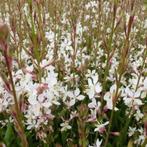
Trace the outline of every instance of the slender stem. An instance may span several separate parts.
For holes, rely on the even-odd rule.
[[[104,147],[106,147],[107,146],[110,133],[113,119],[114,113],[115,109],[114,111],[116,104],[116,99],[117,101],[119,94],[118,96],[120,84],[122,75],[122,73],[119,77],[119,79],[116,84],[117,84],[116,90],[114,98],[113,107],[111,113],[110,119],[109,123],[108,130],[106,137],[105,144],[104,142]]]
[[[104,142],[104,147],[106,147],[108,142],[109,137],[111,129],[113,117],[114,115],[114,110],[115,106],[114,105],[111,113],[109,124],[108,129],[108,131],[106,137],[105,144]]]
[[[7,50],[4,52],[5,56],[4,54],[5,58],[7,67],[9,76],[10,76],[10,80],[12,88],[13,95],[15,107],[16,114],[16,118],[18,126],[20,130],[19,129],[20,133],[19,131],[20,134],[20,137],[22,142],[22,146],[24,147],[28,147],[28,144],[25,133],[24,132],[23,126],[21,118],[21,112],[18,104],[16,92],[15,88],[12,74],[9,61],[8,57]]]

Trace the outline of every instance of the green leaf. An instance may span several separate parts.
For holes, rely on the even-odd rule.
[[[15,136],[12,124],[10,123],[8,123],[6,132],[4,138],[4,140],[8,147],[12,145],[11,144],[13,141],[15,137]]]

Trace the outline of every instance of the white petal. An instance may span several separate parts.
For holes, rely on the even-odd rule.
[[[145,93],[147,92],[142,92],[141,97],[141,98],[145,98],[147,94]]]
[[[143,85],[144,83],[144,88],[147,89],[147,78],[145,79]]]
[[[104,100],[106,100],[110,99],[111,95],[110,92],[107,92],[104,96]]]
[[[52,103],[59,106],[61,104],[57,101],[53,100]]]
[[[69,125],[66,126],[67,129],[71,129],[71,126]]]
[[[127,87],[125,90],[126,94],[130,97],[133,97],[133,92]]]
[[[92,76],[93,82],[95,85],[98,81],[98,75],[94,75],[96,76]]]
[[[86,97],[82,95],[80,95],[76,98],[81,101],[82,100]]]
[[[101,87],[99,83],[98,82],[95,86],[95,91],[98,93],[102,92],[101,91]]]
[[[74,97],[73,92],[69,91],[68,90],[67,95],[68,97],[73,98]]]
[[[116,89],[116,85],[112,85],[110,89],[110,93],[114,93]]]
[[[99,128],[95,128],[94,131],[95,132],[99,131]]]
[[[135,92],[134,97],[139,97],[141,92],[140,91],[136,91],[138,92]]]
[[[94,99],[92,99],[92,102],[88,104],[88,107],[91,108],[95,108],[96,106],[96,100]]]
[[[90,99],[92,99],[94,96],[95,92],[92,86],[91,90],[90,88],[87,93]]]
[[[88,79],[88,85],[89,87],[93,86],[92,80],[89,78]]]
[[[28,102],[32,105],[34,105],[38,103],[37,99],[36,101],[36,97],[37,96],[33,95],[32,96],[28,98]]]
[[[70,100],[69,106],[73,106],[75,103],[75,99],[71,99],[73,100]]]
[[[50,102],[46,102],[42,104],[44,107],[48,108],[52,105],[51,104]]]
[[[75,88],[77,89],[74,91],[75,96],[77,96],[81,93],[80,92],[79,88]]]
[[[132,102],[132,98],[130,98],[124,97],[123,99],[125,104],[129,107],[131,106]]]
[[[38,101],[42,103],[44,100],[44,94],[40,94],[38,97]]]
[[[134,101],[134,104],[138,106],[139,106],[143,104],[141,100],[136,98]]]
[[[112,100],[110,99],[107,100],[107,104],[106,104],[108,109],[112,110],[113,106]]]
[[[40,109],[41,107],[39,103],[37,106],[36,104],[33,108],[33,111],[35,116],[39,116],[41,112]]]
[[[96,143],[96,147],[100,147],[101,143],[102,145],[102,140],[97,139]]]

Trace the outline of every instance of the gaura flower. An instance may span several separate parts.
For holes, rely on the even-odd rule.
[[[86,89],[86,93],[89,97],[90,99],[94,98],[95,94],[96,94],[100,93],[102,89],[101,86],[101,85],[98,81],[98,75],[92,75],[91,78],[88,78],[88,89]]]

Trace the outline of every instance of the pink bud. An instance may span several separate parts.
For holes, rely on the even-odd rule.
[[[111,134],[115,136],[119,136],[120,134],[120,132],[111,132]]]

